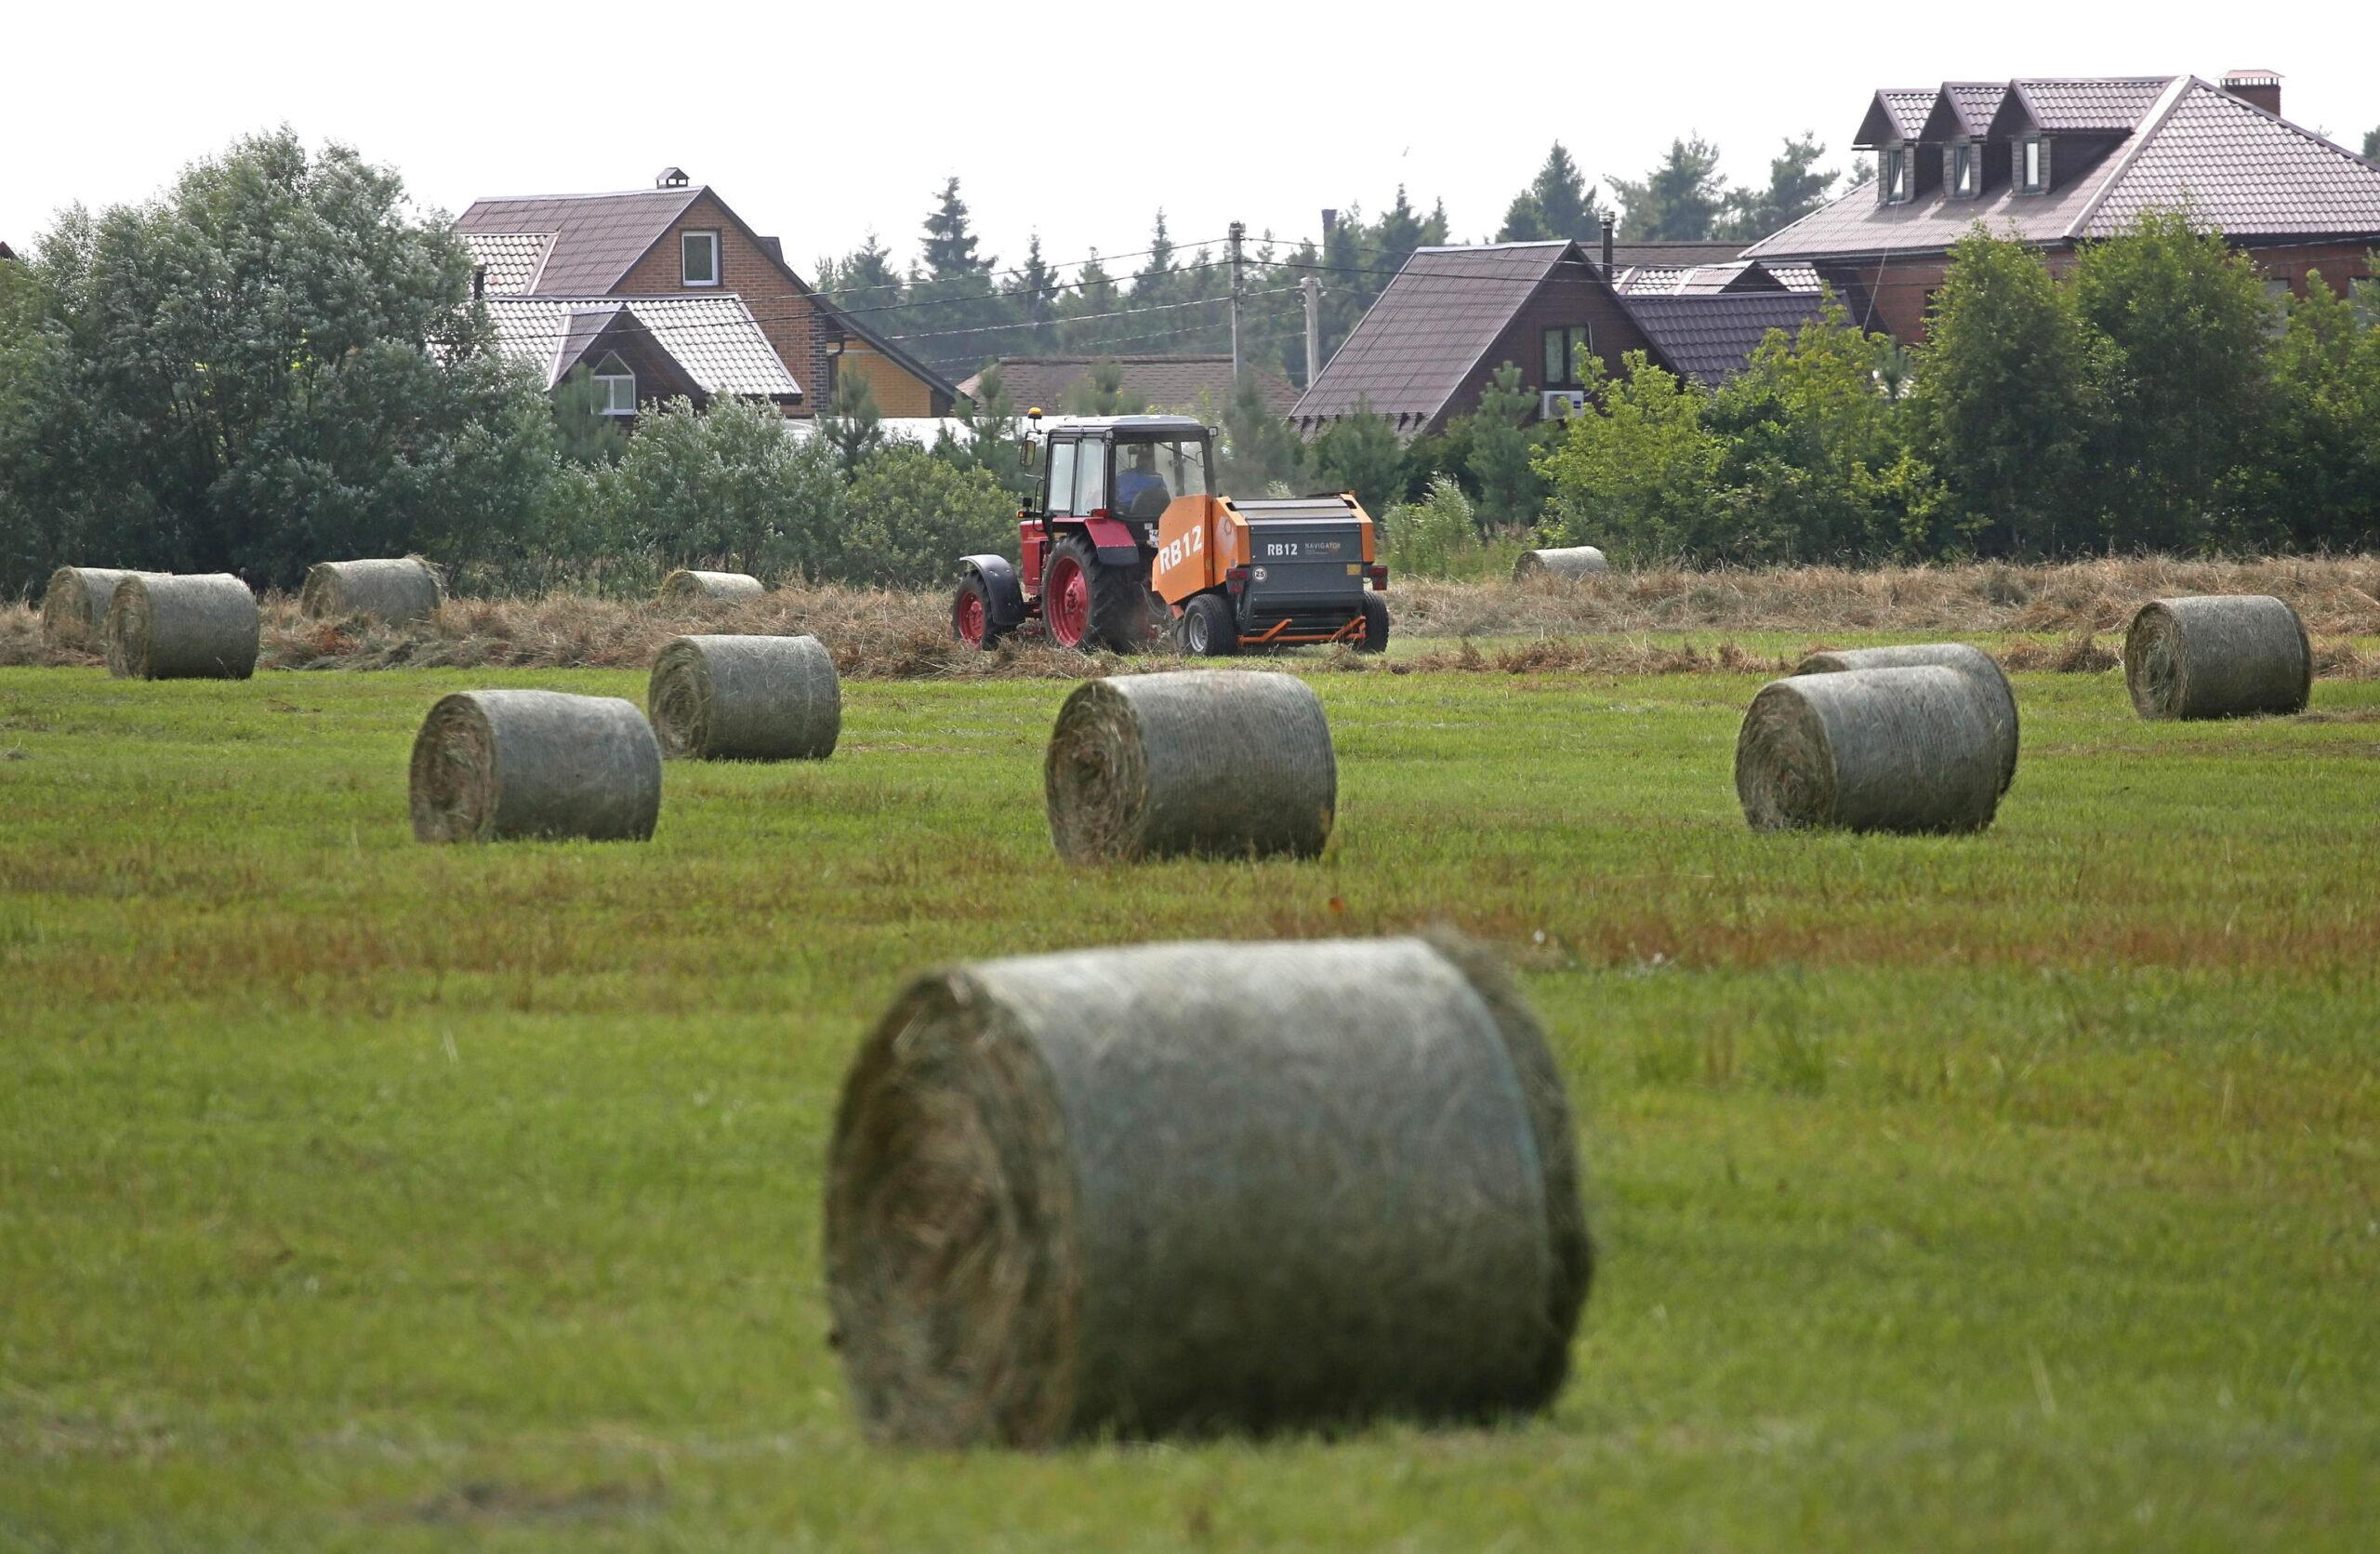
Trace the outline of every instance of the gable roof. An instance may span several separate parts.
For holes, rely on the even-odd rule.
[[[456,230],[468,238],[474,234],[550,234],[549,248],[534,289],[560,295],[590,296],[608,292],[618,285],[707,188],[693,185],[610,193],[487,199],[473,202],[456,220]]]
[[[707,293],[697,296],[645,298],[523,296],[488,296],[485,304],[501,350],[543,373],[547,389],[555,386],[592,352],[599,340],[625,329],[640,333],[680,365],[689,382],[705,394],[763,398],[782,403],[800,399],[803,392],[740,297],[732,293]]]
[[[1893,140],[1915,140],[1920,136],[1938,97],[1937,88],[1884,88],[1877,91],[1852,141],[1854,149],[1872,149]]]
[[[1620,301],[1670,369],[1713,386],[1743,370],[1753,352],[1773,328],[1793,333],[1821,314],[1824,300],[1818,295],[1779,290],[1666,296],[1623,296]]]
[[[1977,222],[2031,243],[2053,246],[2112,235],[2149,207],[2187,206],[2200,220],[2236,238],[2380,235],[2380,166],[2194,76],[2013,81],[1993,120],[1993,135],[2033,128],[2074,138],[2055,147],[2051,189],[2043,194],[2019,194],[2003,183],[1976,198],[1951,199],[1940,193],[1894,206],[1881,204],[1872,186],[1862,186],[1744,250],[1749,257],[1878,259],[1889,254],[1942,252]]]
[[[1944,140],[1960,136],[1981,138],[1986,134],[2007,92],[2007,83],[1944,83],[1918,139],[1929,141]]]
[[[1104,361],[1120,366],[1122,388],[1160,409],[1190,411],[1204,394],[1218,408],[1228,404],[1235,391],[1229,354],[1144,354],[1102,356],[1004,357],[997,362],[1009,400],[1019,411],[1035,406],[1056,412],[1070,391]],[[1278,375],[1259,370],[1256,375],[1266,405],[1275,415],[1287,416],[1299,398],[1298,390]],[[978,394],[984,374],[978,373],[959,384],[959,392],[972,398]]]
[[[1402,431],[1425,425],[1443,410],[1523,306],[1546,284],[1605,285],[1576,242],[1559,241],[1418,248],[1408,259],[1299,400],[1293,413],[1302,419],[1349,415],[1361,404],[1391,419]]]

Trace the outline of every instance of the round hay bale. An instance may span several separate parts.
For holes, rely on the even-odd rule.
[[[115,588],[126,578],[155,578],[168,574],[120,569],[73,567],[60,567],[49,578],[40,608],[45,636],[55,644],[80,646],[100,642]]]
[[[331,618],[367,617],[391,623],[422,620],[433,617],[446,593],[439,570],[418,556],[402,558],[318,563],[310,569],[299,596],[299,614],[310,618]]]
[[[114,677],[156,680],[181,678],[246,679],[252,675],[259,648],[260,618],[254,593],[236,577],[227,574],[157,577],[135,574],[123,578],[113,591],[106,620],[108,667]]]
[[[1167,855],[1310,857],[1321,852],[1333,828],[1336,796],[1335,752],[1321,702],[1308,684],[1289,674],[1239,671],[1192,671],[1086,682],[1066,698],[1053,729],[1045,760],[1045,793],[1050,826],[1059,854],[1070,862],[1125,861]]]
[[[660,596],[663,601],[675,604],[741,601],[760,597],[767,591],[760,579],[747,574],[681,569],[669,573],[661,583]]]
[[[646,841],[654,829],[660,804],[662,756],[645,715],[628,700],[534,690],[494,690],[451,694],[434,705],[416,736],[410,762],[410,814],[416,840],[431,843],[541,838]]]
[[[1966,644],[1926,644],[1832,651],[1808,656],[1794,671],[1796,675],[1843,672],[1860,670],[1932,666],[1950,668],[1967,673],[1983,697],[2002,750],[2000,790],[2003,795],[2014,782],[2019,756],[2019,717],[2012,684],[1997,661],[1989,655]]]
[[[655,657],[648,689],[649,718],[666,758],[780,760],[826,758],[833,752],[840,734],[840,706],[839,681],[830,654],[814,636],[699,635],[675,638]]]
[[[1600,549],[1591,546],[1532,550],[1523,552],[1515,562],[1513,577],[1516,582],[1539,578],[1572,580],[1606,572],[1608,568],[1606,557]]]
[[[1936,665],[1800,676],[1773,682],[1758,692],[1740,727],[1736,754],[1736,786],[1747,820],[1756,830],[1821,827],[1911,832],[1975,830],[1989,826],[1996,812],[2003,751],[1986,701],[1965,671]]]
[[[874,1439],[919,1444],[1039,1446],[1091,1435],[1300,1428],[1387,1415],[1473,1419],[1541,1408],[1560,1388],[1592,1266],[1568,1099],[1538,1025],[1500,972],[1474,950],[1408,939],[1249,944],[1182,943],[1000,960],[936,972],[912,984],[859,1051],[840,1096],[825,1189],[825,1260],[836,1336],[859,1416]]]
[[[2192,596],[2152,601],[2135,614],[2123,649],[2126,684],[2136,711],[2143,719],[2203,719],[2300,712],[2307,706],[2314,670],[2309,639],[2300,618],[2285,601],[2270,596]]]

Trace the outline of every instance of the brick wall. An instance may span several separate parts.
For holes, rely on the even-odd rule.
[[[937,414],[931,387],[907,370],[855,339],[849,339],[836,364],[838,372],[858,378],[867,383],[881,415],[894,418],[923,418]]]
[[[1477,366],[1461,385],[1439,418],[1423,430],[1429,432],[1442,432],[1447,420],[1474,410],[1496,370],[1508,361],[1519,365],[1523,385],[1533,396],[1543,388],[1543,333],[1546,329],[1584,325],[1590,328],[1593,350],[1610,376],[1618,377],[1625,352],[1648,349],[1646,340],[1606,289],[1582,274],[1574,279],[1567,271],[1557,271],[1515,315]]]

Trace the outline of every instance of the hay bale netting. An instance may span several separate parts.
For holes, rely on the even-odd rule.
[[[424,620],[434,615],[444,597],[444,584],[437,568],[419,557],[316,563],[309,571],[298,600],[300,615],[311,618],[367,617],[392,623]]]
[[[1832,651],[1811,655],[1794,671],[1796,675],[1843,672],[1860,670],[1934,666],[1950,668],[1966,673],[1984,698],[2001,750],[2000,790],[2003,795],[2012,785],[2019,757],[2019,714],[2010,681],[1994,657],[1966,644],[1927,644]]]
[[[709,602],[735,602],[760,597],[766,591],[760,579],[747,574],[680,569],[669,573],[661,583],[660,597],[665,603],[684,604]]]
[[[1515,581],[1547,578],[1572,580],[1606,572],[1609,567],[1605,553],[1594,546],[1531,550],[1523,552],[1516,560],[1513,575]]]
[[[825,1205],[826,1267],[836,1336],[863,1426],[875,1439],[920,1444],[1037,1446],[1090,1436],[1316,1426],[1384,1415],[1470,1419],[1543,1407],[1560,1388],[1591,1267],[1568,1100],[1538,1026],[1502,976],[1471,949],[1411,940],[1158,945],[996,961],[939,972],[916,982],[874,1029],[845,1081],[831,1147]]]
[[[833,753],[840,729],[840,684],[830,654],[813,636],[700,635],[675,638],[656,656],[648,687],[648,714],[665,758],[783,760],[826,758]]]
[[[410,763],[410,812],[416,838],[426,843],[537,838],[642,841],[652,836],[661,802],[661,755],[654,732],[641,711],[626,699],[530,690],[494,690],[451,694],[435,704],[416,736]]]
[[[2143,719],[2201,719],[2300,712],[2307,706],[2314,670],[2310,641],[2294,608],[2277,597],[2260,596],[2195,596],[2152,601],[2135,614],[2123,647],[2126,684],[2136,711]]]
[[[1074,863],[1184,854],[1237,857],[1279,854],[1308,857],[1320,853],[1333,829],[1336,797],[1335,756],[1327,718],[1313,688],[1290,674],[1243,671],[1197,671],[1119,677],[1085,683],[1066,698],[1053,728],[1045,761],[1045,794],[1051,831],[1061,857]]]
[[[260,618],[254,593],[236,577],[227,574],[157,577],[135,574],[119,581],[112,596],[106,621],[108,668],[114,677],[157,680],[182,678],[247,679],[253,673],[259,648]]]
[[[1914,832],[1977,830],[1990,825],[1999,797],[2003,749],[1987,703],[1965,671],[1936,665],[1798,676],[1773,682],[1758,692],[1740,727],[1736,754],[1736,786],[1747,820],[1757,830],[1818,827]]]
[[[42,600],[41,614],[45,635],[51,643],[61,645],[86,645],[102,641],[114,589],[127,578],[155,578],[169,575],[114,568],[60,567],[51,576]]]

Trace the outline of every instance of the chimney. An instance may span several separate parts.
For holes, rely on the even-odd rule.
[[[1613,275],[1615,267],[1615,222],[1613,217],[1606,214],[1601,221],[1601,246],[1603,272],[1607,282]]]
[[[663,168],[655,179],[655,188],[682,188],[690,182],[689,178],[682,168],[673,166]]]
[[[1335,231],[1339,212],[1334,208],[1324,208],[1321,212],[1321,225],[1323,245],[1327,246]]]
[[[2226,73],[2221,81],[2222,90],[2277,117],[2281,113],[2281,77],[2278,73],[2268,70],[2241,69]]]

